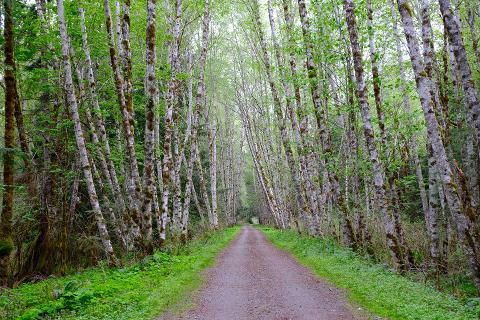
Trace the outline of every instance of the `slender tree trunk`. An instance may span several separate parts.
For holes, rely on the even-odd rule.
[[[317,210],[324,208],[319,204],[319,200],[317,194],[317,188],[313,181],[316,174],[311,168],[314,162],[315,155],[314,154],[313,147],[309,140],[309,120],[308,113],[302,102],[297,66],[297,62],[295,54],[295,39],[293,35],[293,19],[292,14],[289,8],[289,4],[288,0],[282,0],[283,8],[289,52],[289,64],[294,90],[296,114],[291,114],[292,127],[295,127],[295,132],[297,129],[297,123],[300,136],[299,153],[300,169],[304,178],[306,190],[308,197],[311,210],[314,215],[322,216],[324,210]],[[298,120],[294,121],[297,116]]]
[[[260,19],[258,0],[254,5],[253,11],[257,32],[262,50],[262,60],[264,64],[269,85],[273,100],[274,110],[278,123],[280,131],[280,135],[287,162],[292,179],[294,183],[296,204],[295,208],[296,214],[305,219],[311,219],[312,213],[306,203],[300,176],[295,162],[293,149],[289,139],[282,107],[282,103],[275,82],[272,72],[272,67],[265,38]],[[269,17],[272,34],[272,38],[274,42],[275,52],[279,69],[282,69],[279,48],[275,34],[275,28],[271,4],[269,1]],[[287,99],[287,105],[291,105],[290,92],[289,87],[283,79],[284,75],[280,75]],[[291,109],[291,106],[286,107]]]
[[[137,200],[141,190],[139,183],[135,183],[135,178],[139,182],[138,165],[135,150],[135,137],[132,128],[133,119],[131,114],[128,110],[124,90],[124,80],[118,65],[117,53],[116,53],[109,0],[104,0],[104,6],[105,20],[107,31],[110,56],[110,62],[114,77],[115,84],[118,102],[122,116],[122,121],[126,143],[126,150],[128,162],[127,179],[133,179],[134,181],[134,188],[129,190],[129,197],[132,199],[129,201],[130,209],[130,214],[136,225],[141,225],[141,219]]]
[[[121,17],[121,6],[120,1],[115,1],[115,13],[116,21],[115,25],[116,41],[116,48],[118,52],[119,57],[122,59],[123,55],[122,40]]]
[[[28,142],[27,135],[24,123],[23,110],[22,103],[19,92],[17,84],[15,80],[15,109],[14,113],[16,126],[18,135],[18,139],[20,143],[20,147],[23,154],[23,158],[26,171],[28,175],[27,183],[31,184],[33,177],[33,160]]]
[[[352,0],[344,0],[344,7],[347,19],[348,33],[349,31],[356,80],[357,84],[357,97],[360,104],[362,117],[363,121],[364,133],[371,164],[373,168],[376,204],[383,216],[385,232],[390,253],[400,271],[403,271],[407,267],[404,258],[400,242],[395,233],[395,227],[389,212],[386,193],[386,187],[385,174],[379,159],[378,151],[376,146],[373,128],[370,113],[370,106],[367,99],[361,48],[359,43],[357,25],[355,14],[355,7]]]
[[[197,89],[195,100],[195,111],[193,116],[191,144],[191,147],[196,150],[192,150],[190,155],[194,160],[198,170],[200,189],[205,205],[209,219],[210,225],[213,226],[213,219],[211,213],[211,209],[202,165],[197,140],[198,128],[201,117],[204,112],[205,106],[205,68],[208,50],[210,14],[210,0],[205,0],[204,14],[202,24],[202,33],[200,54],[199,63],[198,61],[199,69]]]
[[[257,146],[254,139],[253,134],[251,127],[250,118],[244,109],[243,112],[243,121],[248,143],[252,156],[254,162],[254,166],[256,170],[265,198],[266,198],[267,206],[272,216],[274,217],[275,223],[279,228],[285,229],[285,225],[280,212],[278,204],[275,198],[274,192],[272,189],[271,182],[266,173],[264,167],[261,162],[261,156]]]
[[[157,115],[155,118],[155,126],[154,130],[155,142],[155,155],[156,177],[156,181],[157,183],[155,187],[154,199],[155,207],[155,215],[157,219],[157,227],[160,236],[162,234],[162,230],[166,230],[166,219],[162,220],[161,205],[158,200],[158,195],[163,195],[162,167],[161,151],[160,144],[160,117]]]
[[[341,213],[341,223],[344,242],[351,247],[356,247],[356,241],[351,220],[348,216],[347,209],[344,198],[341,192],[338,178],[333,168],[330,171],[328,159],[332,151],[331,144],[331,136],[327,125],[323,103],[322,104],[320,89],[318,81],[318,74],[313,55],[313,46],[310,26],[307,13],[306,4],[304,0],[298,0],[299,12],[302,28],[302,30],[306,52],[306,65],[308,76],[311,95],[315,110],[315,115],[323,153],[324,169],[328,171],[328,181],[331,187],[337,205]]]
[[[208,135],[209,147],[210,163],[209,167],[210,171],[210,183],[211,199],[211,203],[212,227],[217,230],[218,226],[217,200],[217,146],[216,148],[217,138],[216,124],[215,121],[210,124]]]
[[[204,228],[206,223],[205,220],[205,209],[203,208],[202,207],[198,198],[198,196],[194,184],[191,185],[192,189],[192,194],[196,208],[200,215],[201,223],[201,224]]]
[[[175,111],[175,103],[178,86],[178,80],[175,78],[179,70],[179,52],[178,54],[180,39],[182,8],[182,0],[176,0],[175,21],[173,31],[173,42],[170,48],[170,57],[171,71],[166,100],[166,111],[164,119],[165,125],[165,129],[163,149],[164,158],[163,159],[162,177],[163,183],[162,208],[162,220],[166,221],[168,215],[168,211],[171,187],[173,182],[171,174],[173,166],[172,144],[174,125],[174,120],[173,116]],[[161,235],[160,240],[162,244],[165,240],[164,235],[165,230],[161,230]]]
[[[135,145],[134,141],[135,133],[135,114],[133,106],[133,90],[132,67],[132,56],[130,38],[130,30],[131,26],[130,17],[131,0],[124,0],[122,8],[122,14],[121,25],[122,37],[123,67],[124,92],[126,105],[126,110],[128,114],[128,121],[130,126],[130,130],[133,140],[133,145]],[[130,167],[130,176],[134,193],[133,199],[138,209],[140,209],[140,218],[144,225],[148,225],[148,219],[143,219],[145,215],[141,212],[142,198],[142,185],[136,157],[133,149],[130,155],[129,163]],[[145,227],[144,232],[146,233],[143,238],[149,238],[148,233],[151,233],[151,228]]]
[[[462,36],[460,23],[457,16],[452,10],[451,5],[449,0],[439,0],[440,8],[443,18],[445,27],[448,32],[449,42],[453,48],[453,52],[460,76],[462,85],[465,95],[465,101],[467,105],[469,113],[469,123],[476,135],[477,143],[480,143],[480,102],[473,78],[470,65]]]
[[[130,31],[131,25],[130,16],[131,0],[123,0],[122,12],[121,27],[121,41],[123,57],[123,73],[124,78],[125,90],[126,104],[127,110],[130,116],[130,121],[131,131],[134,132],[134,117],[133,100],[132,65],[132,56],[130,38]],[[137,174],[132,172],[132,176],[133,175]],[[134,176],[134,180],[138,178]]]
[[[181,183],[181,179],[180,175],[184,156],[184,149],[182,145],[178,126],[175,126],[173,133],[174,144],[173,155],[172,180],[172,222],[170,226],[170,231],[171,229],[173,235],[177,238],[180,232],[181,226],[181,221],[182,205],[181,198],[182,194]],[[175,123],[179,115],[174,115],[174,121]]]
[[[117,208],[117,209],[121,215],[122,220],[128,220],[128,214],[125,202],[118,179],[115,166],[112,159],[110,143],[107,135],[104,118],[101,111],[98,98],[96,82],[93,67],[93,63],[91,58],[90,49],[88,42],[88,37],[85,22],[85,12],[83,8],[79,8],[80,24],[82,35],[83,52],[84,52],[86,61],[88,86],[95,120],[96,128],[100,136],[102,152],[103,152],[109,174],[113,194]]]
[[[152,207],[154,188],[155,173],[154,162],[154,154],[155,114],[159,101],[155,70],[156,64],[156,9],[156,0],[147,0],[147,7],[146,50],[146,65],[145,88],[147,98],[147,102],[145,108],[145,115],[146,119],[145,128],[144,151],[144,197],[141,211],[144,216],[144,225],[145,239],[147,243],[151,243],[152,231]]]
[[[3,154],[3,183],[4,187],[2,199],[2,212],[0,222],[0,281],[4,283],[8,283],[10,255],[13,250],[12,227],[14,196],[14,159],[15,137],[15,120],[14,115],[15,111],[16,95],[15,61],[14,54],[14,35],[13,12],[13,0],[3,0],[4,14],[4,37],[5,41],[4,45],[5,63],[4,75],[5,87],[5,119],[4,144],[5,150]]]
[[[107,211],[107,216],[110,220],[110,224],[113,228],[117,237],[123,248],[128,248],[128,246],[124,231],[123,224],[119,223],[112,208],[111,203],[107,195],[109,191],[107,185],[104,180],[99,173],[94,162],[91,162],[91,167],[94,180],[98,182],[97,183],[96,190],[100,190],[100,194],[103,204],[103,212]]]
[[[379,73],[379,65],[378,61],[379,59],[378,54],[376,49],[375,40],[373,20],[373,10],[371,0],[367,0],[368,22],[369,45],[370,49],[370,58],[372,66],[372,73],[374,93],[375,103],[380,131],[382,149],[387,148],[387,139],[385,125],[385,119],[383,111],[383,102],[381,90],[381,81]]]
[[[63,248],[62,253],[62,267],[66,272],[69,247],[68,244],[69,233],[71,229],[71,225],[78,205],[80,202],[79,192],[81,173],[77,173],[73,181],[71,191],[71,197],[68,209],[65,213],[63,224],[63,232],[62,236],[63,238],[61,244]],[[76,171],[80,166],[78,159],[73,167]]]
[[[396,9],[395,10],[394,0],[390,0],[391,10],[393,18],[393,22],[392,22],[396,46],[397,56],[400,73],[400,89],[402,93],[404,107],[407,114],[411,114],[411,103],[409,93],[406,87],[407,82],[406,77],[403,57],[403,53],[398,29]],[[420,192],[420,196],[423,210],[425,217],[427,215],[429,206],[428,201],[421,164],[418,154],[417,137],[415,133],[413,133],[411,138],[410,145],[412,155],[415,167],[415,171]]]
[[[109,259],[110,264],[114,265],[117,263],[116,259],[102,212],[100,206],[96,192],[84,137],[77,106],[77,101],[75,97],[69,53],[70,48],[68,38],[64,14],[63,0],[57,0],[57,9],[59,21],[59,25],[61,40],[62,54],[64,65],[65,87],[67,100],[74,125],[75,135],[80,160],[87,186],[91,205],[93,210],[102,243],[105,251]]]
[[[184,148],[189,147],[189,154],[190,156],[187,163],[184,151],[182,154],[183,159],[186,164],[186,181],[184,189],[184,198],[183,205],[181,205],[180,222],[179,221],[180,229],[180,238],[183,243],[186,242],[188,235],[188,228],[190,208],[193,180],[193,170],[195,162],[194,155],[195,157],[194,139],[196,136],[196,115],[193,110],[193,56],[189,50],[187,54],[188,64],[187,69],[189,70],[188,91],[188,102],[187,125],[184,141]]]
[[[437,171],[435,167],[436,164],[432,147],[428,144],[429,164],[429,195],[430,195],[428,211],[425,216],[426,220],[427,228],[430,238],[430,252],[433,263],[437,273],[440,269],[441,263],[438,219],[438,195],[435,189],[436,189],[438,184],[437,179]],[[432,79],[431,88],[431,95],[433,98],[436,109],[441,108],[440,102],[437,96],[437,88],[433,82],[433,67],[434,55],[432,37],[432,31],[430,17],[430,0],[422,0],[422,9],[421,7],[422,22],[423,58],[424,56],[425,69],[428,77]]]
[[[437,162],[437,168],[440,175],[445,194],[450,211],[456,222],[458,235],[470,264],[472,275],[478,287],[480,288],[480,267],[477,261],[475,242],[471,233],[471,222],[468,217],[464,215],[461,201],[458,194],[451,167],[448,161],[444,145],[440,135],[438,122],[432,108],[433,102],[433,98],[431,92],[432,85],[431,80],[428,76],[423,62],[421,58],[418,41],[416,35],[410,8],[406,0],[397,0],[398,7],[404,27],[404,31],[408,46],[420,99],[426,122],[428,138]]]
[[[476,22],[476,18],[475,16],[476,14],[474,6],[469,2],[465,5],[467,5],[468,22],[470,30],[471,36],[472,46],[474,50],[477,64],[477,67],[480,67],[480,48],[478,43],[479,41],[479,37],[476,28],[475,24]]]
[[[91,135],[91,139],[93,143],[98,150],[96,150],[96,156],[100,165],[102,176],[99,176],[102,181],[102,188],[111,190],[113,188],[111,179],[106,160],[98,138],[97,131],[94,124],[92,115],[89,107],[86,107],[85,110],[86,121]],[[84,86],[83,71],[78,64],[76,65],[72,63],[75,70],[77,76],[78,86],[78,101],[80,105],[86,99]],[[73,61],[75,54],[72,46],[70,44],[70,57]],[[69,43],[71,40],[69,38]]]
[[[196,151],[195,161],[197,168],[197,170],[199,181],[200,190],[199,190],[205,206],[209,219],[210,226],[213,226],[213,219],[210,201],[209,195],[208,194],[207,183],[205,180],[205,173],[203,167],[199,149],[197,144],[195,144]]]
[[[246,97],[247,95],[247,87],[245,81],[244,63],[240,48],[237,48],[237,55],[240,59],[237,61],[238,69],[236,74],[240,73],[239,77],[241,82],[239,85],[241,90],[237,94],[237,103],[239,107],[245,135],[249,149],[252,155],[256,176],[262,189],[266,204],[269,212],[274,219],[274,223],[278,228],[285,229],[286,225],[285,220],[275,197],[271,182],[262,163],[262,154],[258,150],[253,133],[250,115],[246,109],[247,101]],[[237,83],[237,78],[235,75],[235,83]]]
[[[197,119],[193,118],[192,125],[192,138],[190,142],[190,155],[189,159],[187,163],[187,173],[186,171],[187,180],[185,186],[183,208],[181,226],[181,233],[182,241],[186,240],[188,233],[189,212],[193,186],[193,171],[195,162],[196,152],[196,136],[197,132],[196,125]]]
[[[435,270],[438,272],[442,266],[442,260],[440,248],[439,219],[439,209],[440,209],[438,188],[439,184],[437,180],[437,174],[435,166],[436,162],[432,147],[429,144],[428,149],[428,162],[429,184],[429,206],[427,214],[425,217],[426,219],[427,230],[429,234],[430,242],[430,254]]]

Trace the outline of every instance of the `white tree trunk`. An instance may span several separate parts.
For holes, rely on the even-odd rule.
[[[216,123],[214,120],[210,125],[208,136],[209,143],[210,165],[209,167],[210,171],[210,188],[211,194],[212,226],[214,229],[218,228],[217,198],[217,149],[216,144],[217,140]]]
[[[471,222],[468,217],[464,215],[461,201],[458,194],[451,167],[448,161],[444,145],[439,130],[439,125],[433,109],[432,85],[431,80],[427,74],[424,63],[421,58],[418,41],[416,35],[413,21],[407,0],[397,0],[398,7],[403,24],[415,77],[418,91],[427,126],[427,130],[428,138],[437,162],[437,168],[444,188],[445,194],[450,211],[455,220],[457,228],[458,235],[468,259],[473,277],[478,287],[480,287],[480,267],[477,262],[475,242],[472,238],[471,229]]]
[[[64,66],[65,88],[67,98],[67,102],[71,113],[72,120],[74,124],[75,137],[81,164],[86,182],[89,197],[93,212],[96,220],[100,238],[110,263],[114,265],[117,263],[116,259],[105,222],[98,199],[94,183],[82,128],[77,105],[77,100],[75,95],[72,74],[69,52],[70,48],[65,20],[63,0],[57,0],[57,10],[59,21],[59,25],[61,40],[61,48]]]

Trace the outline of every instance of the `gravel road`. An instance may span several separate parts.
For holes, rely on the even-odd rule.
[[[219,257],[216,265],[207,271],[205,284],[194,297],[194,308],[178,316],[166,315],[159,319],[191,320],[195,319],[216,320],[288,320],[292,319],[319,320],[335,320],[364,319],[364,316],[354,316],[352,312],[355,308],[349,305],[342,292],[314,275],[307,269],[299,264],[287,253],[276,248],[273,244],[269,242],[261,232],[249,226],[245,226],[236,238]]]

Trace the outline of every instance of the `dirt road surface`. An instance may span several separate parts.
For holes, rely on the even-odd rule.
[[[265,238],[261,232],[249,226],[245,226],[237,237],[220,256],[215,266],[207,271],[205,284],[196,295],[194,299],[195,307],[178,316],[166,315],[159,319],[198,320],[295,320],[299,319],[312,320],[338,320],[362,319],[366,317],[360,316],[355,317],[352,312],[355,308],[349,305],[342,292],[313,275],[309,270],[299,264],[287,253],[277,248]]]

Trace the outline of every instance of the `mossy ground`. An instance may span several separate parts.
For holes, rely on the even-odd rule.
[[[123,268],[94,268],[78,274],[59,278],[52,278],[33,284],[25,284],[15,289],[8,290],[0,294],[0,319],[153,319],[170,307],[184,298],[201,283],[201,271],[212,264],[218,253],[232,240],[239,230],[238,226],[228,229],[216,231],[195,240],[186,246],[181,248],[174,254],[158,252],[136,264]]]

